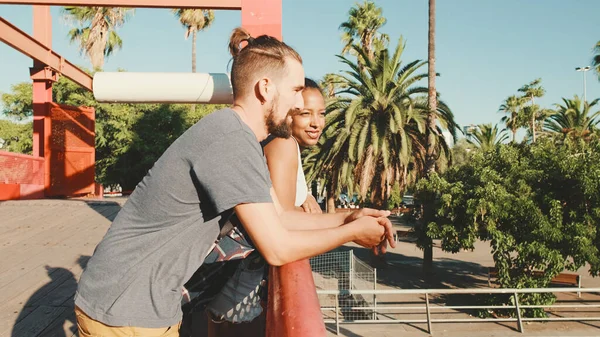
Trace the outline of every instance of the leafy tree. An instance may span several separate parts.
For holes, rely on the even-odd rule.
[[[96,181],[108,186],[119,184],[126,190],[133,189],[169,145],[188,128],[207,114],[224,106],[220,105],[203,105],[192,112],[184,105],[146,104],[102,104],[95,101],[92,93],[63,77],[53,86],[53,94],[56,102],[67,105],[94,107],[96,115]],[[7,141],[10,151],[32,153],[32,124],[18,124],[0,120],[0,137]],[[20,83],[12,87],[16,91],[3,96],[12,97],[21,97],[31,100],[31,96],[25,96],[31,89],[31,83]],[[29,104],[11,105],[14,116],[25,116],[31,113]]]
[[[96,180],[105,185],[114,185],[119,184],[125,190],[132,190],[141,180],[153,164],[174,140],[203,116],[222,106],[204,105],[192,112],[184,105],[148,104],[109,104],[97,103],[93,98],[92,94],[69,80],[62,79],[54,86],[56,101],[66,104],[77,106],[83,105],[94,107],[96,112]]]
[[[600,182],[597,178],[600,174],[600,143],[594,142],[583,145],[571,142],[556,144],[549,138],[541,138],[535,144],[511,145],[501,145],[493,151],[475,153],[467,164],[449,169],[443,176],[435,174],[417,183],[416,199],[433,203],[435,211],[431,220],[424,229],[428,237],[441,239],[443,250],[456,253],[461,249],[474,249],[474,242],[478,239],[490,241],[493,258],[498,269],[498,281],[501,286],[509,288],[546,287],[555,276],[564,270],[576,270],[588,263],[592,275],[596,276],[600,271],[600,237],[597,233],[600,225]],[[521,296],[523,304],[550,304],[555,300],[552,294],[530,294]],[[544,310],[524,310],[525,315],[542,316]]]
[[[7,120],[0,119],[0,150],[5,151],[32,155],[33,141],[32,143],[33,136],[32,123],[17,123]]]
[[[68,34],[71,43],[78,43],[81,53],[87,55],[91,62],[93,69],[102,69],[104,64],[105,57],[109,57],[114,52],[122,47],[122,40],[115,31],[125,23],[128,17],[135,10],[128,8],[98,7],[65,7],[64,12],[65,16],[68,21],[74,22],[79,26],[70,30]]]
[[[133,190],[138,183],[143,178],[154,163],[162,154],[186,129],[185,115],[188,110],[185,105],[147,104],[141,106],[127,106],[119,108],[130,110],[128,114],[124,114],[118,109],[114,109],[110,112],[116,112],[108,122],[129,124],[129,129],[120,131],[128,137],[122,142],[115,142],[116,138],[114,134],[106,133],[110,130],[118,133],[114,126],[107,123],[103,127],[103,136],[106,140],[106,145],[102,150],[117,149],[120,156],[105,156],[98,162],[106,165],[105,180],[120,184],[124,190]]]
[[[393,209],[397,207],[402,203],[404,190],[400,188],[400,184],[397,183],[393,185],[390,196],[388,200],[387,209]]]
[[[451,149],[452,155],[452,166],[461,166],[467,163],[474,152],[475,146],[471,143],[465,138],[460,138],[456,143]]]
[[[33,92],[31,83],[27,82],[21,82],[11,86],[11,93],[2,93],[1,97],[1,101],[4,108],[2,112],[5,116],[19,120],[23,120],[32,116],[33,112]]]

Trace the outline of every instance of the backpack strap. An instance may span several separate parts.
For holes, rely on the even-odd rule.
[[[221,220],[219,221],[220,231],[216,241],[218,242],[218,241],[229,233],[235,226],[232,222],[232,216],[234,212],[233,209],[232,209],[222,213]]]

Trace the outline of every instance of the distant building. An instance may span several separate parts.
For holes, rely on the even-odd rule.
[[[447,130],[445,132],[444,130],[442,134],[446,142],[448,147],[450,148],[454,146],[454,142],[452,134]]]

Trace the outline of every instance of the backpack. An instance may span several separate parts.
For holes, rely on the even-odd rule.
[[[244,230],[239,219],[232,212],[222,217],[227,220],[222,226],[219,234],[216,240],[201,266],[184,285],[182,307],[184,318],[194,312],[203,312],[221,292],[234,276],[244,272],[249,266],[256,265],[261,263],[266,266],[266,262],[258,252]],[[259,290],[257,294],[260,298],[266,298],[266,281],[268,268],[265,267],[262,276],[259,281],[256,277],[250,282],[255,282]],[[245,263],[241,262],[248,259]],[[219,307],[223,307],[222,303]]]

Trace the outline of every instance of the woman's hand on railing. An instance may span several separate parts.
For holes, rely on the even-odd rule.
[[[304,212],[309,213],[318,213],[316,214],[322,213],[320,206],[316,200],[313,195],[309,194],[308,195],[305,201],[301,206]]]

